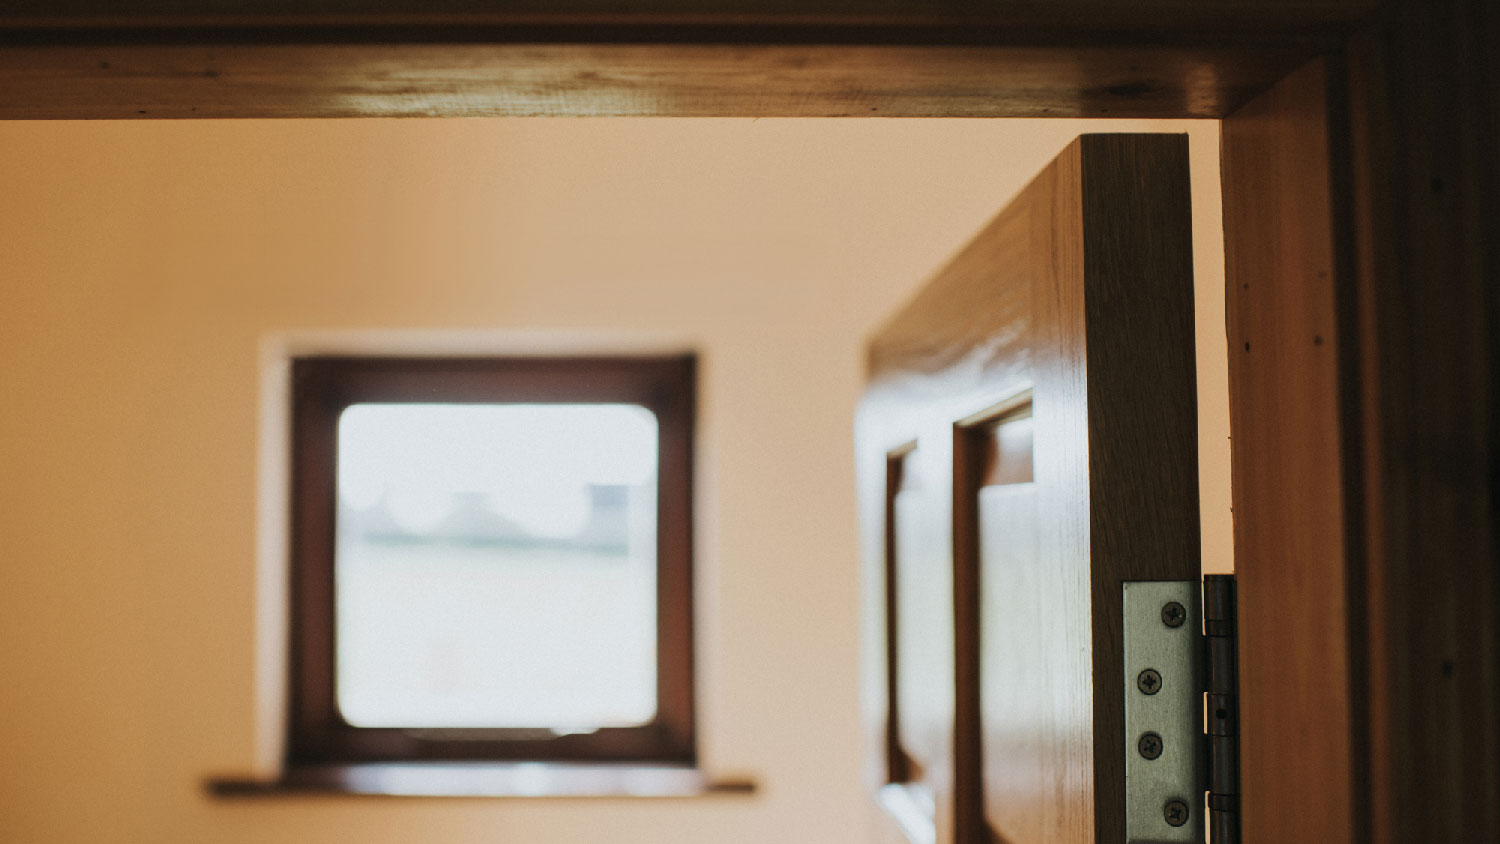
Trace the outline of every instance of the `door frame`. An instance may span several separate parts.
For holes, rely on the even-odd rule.
[[[872,15],[859,0],[708,0],[691,7],[670,0],[515,2],[453,0],[435,14],[417,0],[379,0],[352,14],[332,0],[309,1],[295,17],[271,0],[244,0],[236,17],[186,14],[175,0],[75,0],[56,13],[42,0],[18,0],[0,15],[0,118],[529,114],[601,114],[1210,117],[1222,119],[1235,553],[1240,584],[1244,679],[1244,830],[1249,843],[1475,841],[1500,828],[1500,585],[1496,573],[1499,432],[1495,368],[1500,359],[1500,235],[1500,67],[1482,60],[1485,44],[1500,40],[1500,10],[1481,0],[1318,0],[1306,3],[1059,0],[1051,4],[1002,3],[983,16],[929,0],[894,0]]]

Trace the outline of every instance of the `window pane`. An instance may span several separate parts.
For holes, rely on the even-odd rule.
[[[574,732],[646,723],[656,712],[656,591],[657,421],[652,413],[636,405],[421,404],[357,404],[344,411],[338,429],[338,524],[335,566],[337,697],[344,719],[358,727],[519,727]]]

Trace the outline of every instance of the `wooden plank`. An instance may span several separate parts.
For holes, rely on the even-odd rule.
[[[1500,35],[1500,11],[1491,1],[1394,2],[1390,15],[1352,41],[1347,56],[1351,294],[1357,305],[1357,367],[1348,380],[1360,386],[1350,428],[1362,452],[1350,493],[1365,491],[1358,499],[1367,621],[1352,631],[1368,648],[1358,693],[1369,702],[1360,762],[1366,769],[1362,838],[1380,844],[1484,842],[1500,834],[1500,491],[1500,179],[1500,70],[1490,55]]]
[[[0,49],[0,119],[251,117],[643,115],[716,116],[1217,117],[1231,110],[1308,55],[1308,46],[1219,47],[1107,46],[1084,47],[868,44],[474,43],[438,44],[367,43],[323,44],[183,44],[14,45]]]
[[[121,0],[9,0],[0,11],[0,119],[243,117],[639,115],[726,116],[1017,116],[1220,117],[1308,57],[1335,44],[1340,29],[1364,15],[1374,0],[1229,0],[1144,0],[1128,4],[1086,0],[1005,0],[979,5],[943,0],[630,0],[436,0],[307,0]]]
[[[1399,3],[1328,62],[1306,68],[1223,122],[1223,160],[1229,305],[1236,559],[1240,575],[1245,840],[1424,842],[1488,841],[1500,826],[1500,580],[1497,576],[1496,456],[1500,451],[1495,364],[1500,358],[1496,269],[1500,264],[1500,164],[1500,72],[1482,57],[1500,34],[1500,17],[1491,3]]]
[[[1341,397],[1344,336],[1334,280],[1336,264],[1324,66],[1320,61],[1299,71],[1223,122],[1221,132],[1230,376],[1233,502],[1240,641],[1243,821],[1244,840],[1341,844],[1353,841],[1352,730],[1357,702],[1351,699],[1350,606]]]
[[[1199,561],[1190,227],[1186,140],[1178,136],[1099,135],[1082,137],[1064,152],[873,338],[870,351],[872,386],[859,420],[866,518],[878,518],[887,454],[895,443],[917,441],[904,467],[922,488],[952,491],[921,510],[932,554],[951,550],[954,645],[953,753],[947,778],[937,778],[939,841],[977,844],[987,840],[1071,843],[1117,841],[1123,834],[1123,712],[1119,612],[1124,579],[1196,579]],[[1020,418],[1029,406],[1031,478],[996,486],[985,482],[994,449],[994,421]]]
[[[1121,142],[1118,134],[1083,138],[1084,291],[1087,368],[1088,442],[1093,633],[1095,817],[1111,822],[1095,831],[1100,843],[1122,841],[1124,794],[1122,668],[1122,582],[1128,580],[1198,580],[1202,569],[1201,560],[1190,186],[1186,136],[1158,136],[1142,144]]]
[[[128,25],[218,26],[245,23],[288,25],[318,24],[348,26],[366,22],[475,24],[482,23],[622,21],[730,21],[772,23],[821,21],[860,22],[882,21],[900,25],[939,21],[959,24],[986,22],[1014,26],[1128,27],[1153,31],[1244,24],[1288,26],[1322,25],[1359,20],[1375,5],[1369,0],[1156,0],[1126,4],[1104,0],[992,0],[984,5],[944,0],[637,0],[622,4],[616,0],[216,0],[210,4],[199,0],[8,0],[0,10],[0,21],[33,26]]]

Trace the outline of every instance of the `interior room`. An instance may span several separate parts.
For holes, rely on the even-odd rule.
[[[866,380],[865,347],[871,334],[1077,135],[1096,132],[1187,133],[1191,164],[1203,570],[1232,572],[1223,242],[1216,121],[1062,120],[585,119],[0,122],[0,529],[6,556],[0,578],[0,839],[10,842],[719,842],[867,842],[874,822],[871,710],[882,694],[875,673],[879,593],[860,572],[852,428]],[[708,777],[752,783],[753,791],[685,797],[402,797],[211,794],[212,777],[274,777],[284,742],[285,531],[281,523],[285,444],[268,435],[287,406],[265,373],[286,348],[352,354],[617,354],[694,351],[699,358],[694,522],[698,761]]]

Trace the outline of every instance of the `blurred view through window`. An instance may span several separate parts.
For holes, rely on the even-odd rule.
[[[540,728],[560,734],[649,723],[657,712],[657,518],[658,424],[653,412],[634,404],[422,404],[356,403],[344,409],[337,426],[337,509],[334,563],[336,699],[342,717],[354,727]]]

